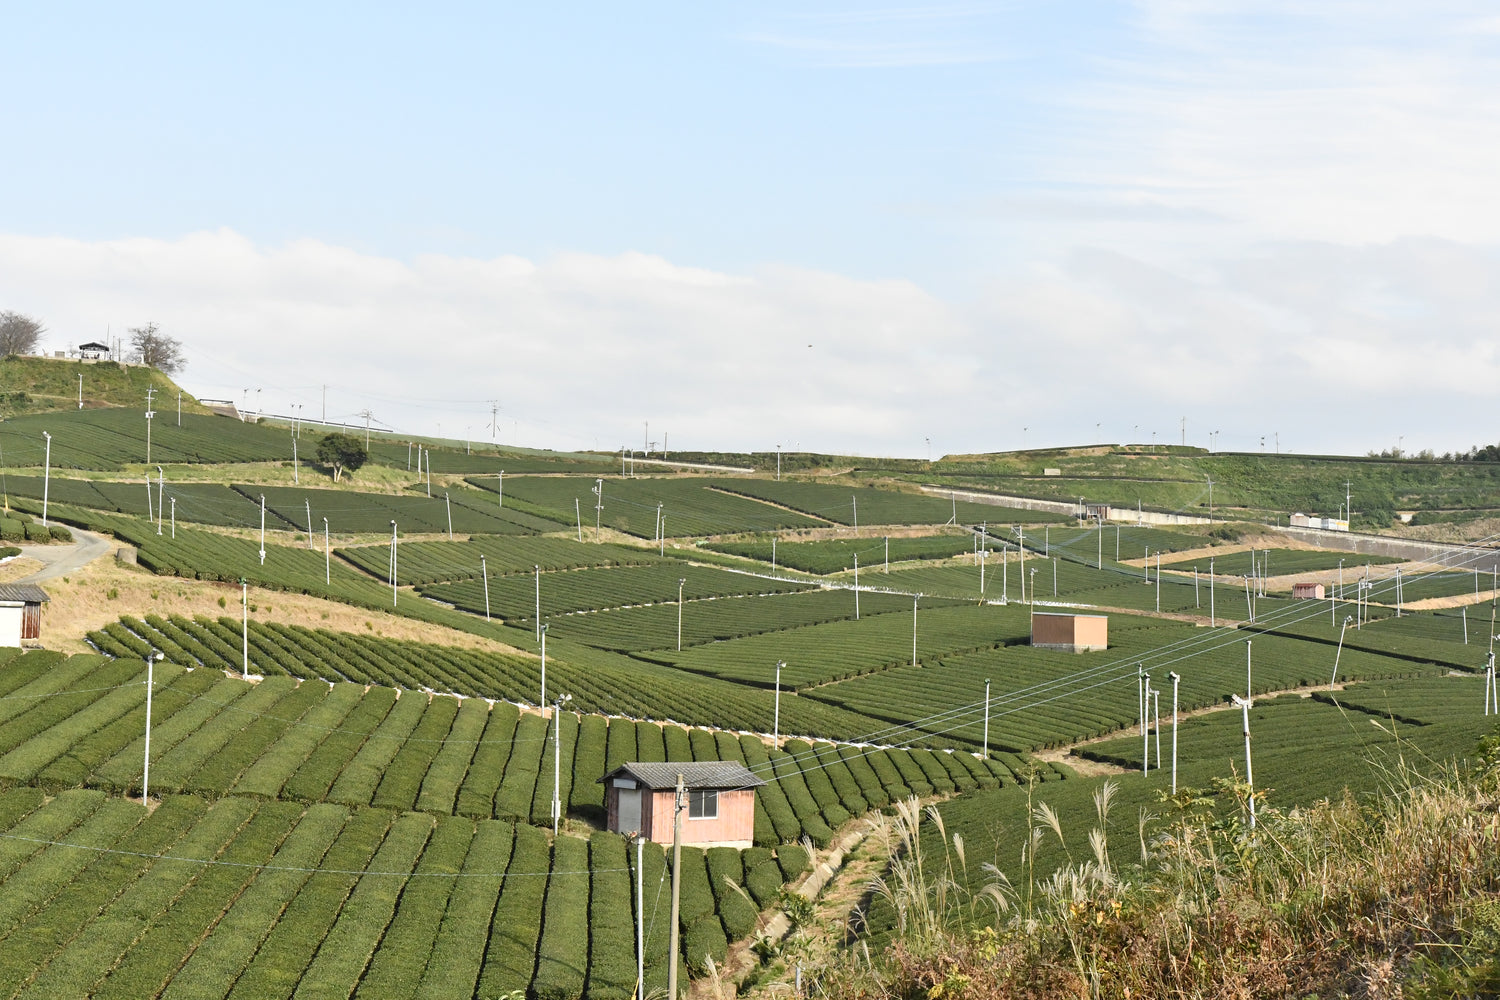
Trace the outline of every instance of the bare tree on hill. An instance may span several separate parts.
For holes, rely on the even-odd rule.
[[[186,366],[186,361],[180,340],[162,334],[156,323],[148,323],[143,326],[129,329],[132,349],[137,353],[142,363],[149,365],[168,375],[174,374]]]
[[[28,316],[12,311],[0,311],[0,356],[7,356],[33,353],[45,328],[40,322]]]

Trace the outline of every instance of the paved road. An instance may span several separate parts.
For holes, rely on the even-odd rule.
[[[42,569],[15,583],[37,583],[72,573],[108,553],[112,546],[111,539],[73,527],[72,532],[75,542],[70,545],[20,545],[22,556],[38,560],[45,564]]]

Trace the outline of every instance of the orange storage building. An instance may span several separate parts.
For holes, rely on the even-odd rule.
[[[1108,617],[1101,615],[1075,615],[1046,612],[1037,612],[1032,615],[1031,646],[1038,648],[1077,653],[1108,649]]]

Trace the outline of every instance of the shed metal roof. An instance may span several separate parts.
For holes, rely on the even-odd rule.
[[[33,584],[0,584],[0,601],[16,601],[28,603],[50,602],[50,596],[41,588]]]
[[[622,774],[628,775],[653,791],[675,788],[678,774],[682,775],[685,787],[692,789],[734,789],[758,787],[767,783],[736,761],[711,761],[703,762],[626,762],[598,780],[602,783]]]

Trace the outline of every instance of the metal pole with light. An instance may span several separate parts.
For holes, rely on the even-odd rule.
[[[265,543],[265,498],[263,494],[260,497],[260,536],[259,559],[260,564],[264,565],[266,556]]]
[[[162,535],[162,530],[164,486],[164,473],[161,466],[157,465],[159,474],[158,483],[157,514],[157,535]]]
[[[1149,715],[1149,708],[1151,701],[1150,673],[1142,672],[1141,677],[1141,697],[1140,701],[1141,713],[1141,729],[1143,741],[1143,774],[1149,773],[1150,767],[1149,738],[1150,734]]]
[[[323,520],[325,528],[325,585],[331,585],[331,549],[329,543],[329,527],[328,520],[325,516]]]
[[[679,591],[677,623],[677,651],[681,652],[682,642],[682,620],[683,590],[685,583],[685,578],[679,578]]]
[[[860,616],[859,597],[858,570],[859,566],[858,561],[858,552],[853,555],[854,562],[853,567],[854,577],[854,600],[855,620],[858,621]]]
[[[554,701],[554,786],[552,800],[552,813],[554,838],[558,835],[560,823],[561,810],[560,789],[560,760],[561,756],[560,741],[561,715],[562,707],[571,700],[572,696],[568,694],[563,694]]]
[[[154,684],[154,663],[163,659],[165,654],[152,649],[145,658],[147,667],[146,698],[145,742],[142,789],[142,805],[147,804],[149,797],[149,773],[152,706],[152,696]]]
[[[397,521],[391,520],[392,534],[390,560],[390,579],[393,597],[393,607],[397,605],[398,593],[397,589],[398,569],[398,536]]]
[[[169,498],[171,506],[171,519],[170,523],[171,529],[171,537],[175,540],[175,495],[173,498]]]
[[[544,627],[540,620],[540,569],[539,564],[534,564],[535,584],[535,611],[536,633],[537,641],[541,643]]]
[[[451,511],[451,501],[448,493],[445,491],[444,497],[445,501],[445,508],[447,520],[448,541],[453,541],[453,535]]]

